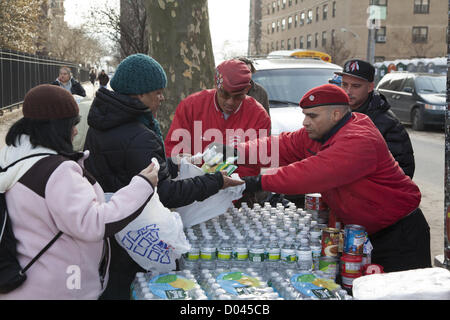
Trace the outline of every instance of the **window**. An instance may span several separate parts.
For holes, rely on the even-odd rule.
[[[332,29],[331,32],[331,44],[334,45],[335,45],[335,41],[336,33],[335,29]]]
[[[291,50],[292,48],[291,43],[291,39],[288,39],[287,42],[287,50]]]
[[[417,14],[428,14],[429,12],[429,0],[414,0],[414,13]]]
[[[277,20],[277,26],[276,31],[278,32],[280,28],[281,23],[279,22],[281,21]]]
[[[279,43],[280,42],[276,41],[276,45],[275,50],[279,50]]]
[[[284,50],[285,48],[285,41],[283,40],[281,40],[281,50]]]
[[[295,22],[294,23],[296,28],[298,25],[298,14],[296,14],[295,17]]]
[[[319,20],[319,7],[317,7],[316,10],[316,22],[320,21]]]
[[[267,34],[270,34],[271,32],[271,26],[269,23],[267,26]]]
[[[382,27],[379,28],[381,29],[375,29],[375,39],[376,43],[385,43],[386,41],[386,27],[384,26]]]
[[[297,39],[295,36],[293,42],[294,49],[297,49]]]
[[[326,45],[327,39],[327,35],[325,30],[323,33],[322,31],[322,47],[325,47]]]
[[[312,35],[310,34],[311,35],[307,35],[307,49],[311,48],[312,39]]]
[[[315,33],[315,48],[317,48],[318,47],[319,35],[318,33]]]
[[[383,56],[375,56],[374,58],[374,62],[383,62],[385,61],[385,57]]]
[[[271,9],[270,3],[267,7],[267,15],[270,15]]]
[[[412,30],[412,42],[415,43],[426,43],[428,39],[428,27],[413,27]]]
[[[305,22],[305,12],[301,12],[300,17],[300,26],[303,26]]]
[[[386,6],[387,6],[387,0],[370,0],[370,5]]]
[[[291,29],[292,23],[293,20],[291,16],[289,17],[288,18],[288,29]]]
[[[286,5],[286,0],[282,0],[282,9],[285,9]]]
[[[289,6],[292,6],[292,0],[289,0],[288,3]]]
[[[272,22],[272,33],[274,33],[276,28],[276,23],[274,22]]]
[[[304,48],[304,37],[302,36],[300,36],[299,41],[299,48],[302,49]]]
[[[286,28],[286,20],[284,17],[282,20],[282,26],[281,24],[282,28],[282,30],[283,32]]]
[[[307,23],[308,24],[312,23],[313,18],[313,14],[312,10],[308,10]]]
[[[272,4],[272,13],[274,13],[276,8],[276,4],[275,0]]]
[[[323,16],[322,18],[323,20],[327,20],[328,10],[328,5],[326,4],[324,5],[323,6]]]
[[[333,1],[332,6],[332,16],[333,18],[336,17],[336,1]]]

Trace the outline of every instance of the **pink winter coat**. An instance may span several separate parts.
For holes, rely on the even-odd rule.
[[[77,162],[55,155],[39,159],[14,183],[7,190],[5,195],[10,218],[17,241],[18,260],[23,268],[60,230],[63,234],[31,267],[27,273],[27,280],[18,288],[8,294],[0,294],[0,299],[97,299],[106,286],[109,263],[109,244],[106,238],[112,236],[139,215],[153,193],[153,187],[145,177],[137,176],[132,179],[129,185],[116,192],[109,202],[105,203],[104,193],[100,186]],[[11,178],[0,175],[0,188],[4,187],[5,181]],[[104,279],[103,285],[99,271],[101,263],[103,267]],[[14,166],[10,175],[18,174],[20,170]],[[0,153],[0,166],[4,157],[4,153]]]

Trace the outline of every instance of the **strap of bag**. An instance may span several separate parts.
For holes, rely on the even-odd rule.
[[[25,274],[28,269],[47,251],[54,243],[63,233],[62,231],[59,231],[57,235],[38,253],[23,269],[19,272],[21,275]]]
[[[46,252],[63,233],[62,231],[59,231],[57,235],[34,257],[19,273],[23,276],[29,268]],[[56,155],[52,153],[36,153],[38,154],[33,154],[29,155],[17,160],[11,164],[4,168],[0,168],[0,172],[4,172],[9,168],[13,166],[19,162],[30,158],[39,156]],[[5,223],[6,225],[7,214],[5,216]],[[7,212],[7,207],[6,210]]]

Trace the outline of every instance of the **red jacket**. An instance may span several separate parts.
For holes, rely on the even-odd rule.
[[[420,190],[410,178],[405,175],[389,151],[383,138],[370,119],[365,114],[353,113],[349,121],[324,143],[311,140],[304,129],[289,133],[282,133],[279,137],[247,143],[239,146],[240,152],[248,156],[250,147],[265,142],[269,143],[267,149],[271,151],[271,143],[279,142],[279,159],[280,167],[269,169],[262,177],[262,189],[269,191],[285,194],[303,194],[320,192],[326,202],[340,220],[345,224],[355,224],[362,225],[371,234],[391,225],[417,208],[420,202],[421,196]]]
[[[166,157],[172,157],[180,153],[184,153],[195,154],[203,151],[211,142],[217,142],[233,146],[239,143],[270,135],[270,118],[260,103],[251,97],[247,96],[235,113],[234,113],[225,121],[223,114],[217,105],[215,95],[217,94],[215,89],[202,91],[191,95],[181,101],[176,110],[174,118],[165,141]],[[241,176],[250,176],[259,174],[259,168],[251,168],[243,166],[238,168],[237,172]],[[265,129],[265,135],[259,129]],[[184,130],[174,131],[178,129],[186,129]]]

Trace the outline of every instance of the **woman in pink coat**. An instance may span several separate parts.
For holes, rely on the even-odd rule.
[[[109,243],[106,239],[119,231],[139,215],[153,194],[157,181],[158,169],[152,164],[134,177],[128,185],[117,191],[107,203],[102,188],[83,167],[83,161],[89,153],[74,153],[72,145],[72,141],[77,132],[75,126],[79,120],[79,111],[77,103],[69,92],[56,86],[48,85],[40,85],[30,90],[25,97],[23,108],[24,117],[15,123],[10,129],[6,137],[7,146],[0,150],[0,167],[4,168],[16,161],[30,155],[43,154],[19,162],[0,174],[0,192],[5,193],[6,202],[13,231],[17,241],[17,258],[22,268],[27,265],[59,232],[63,233],[53,244],[27,271],[27,279],[17,288],[6,294],[0,294],[0,299],[97,299],[106,286],[108,278],[109,256]]]

